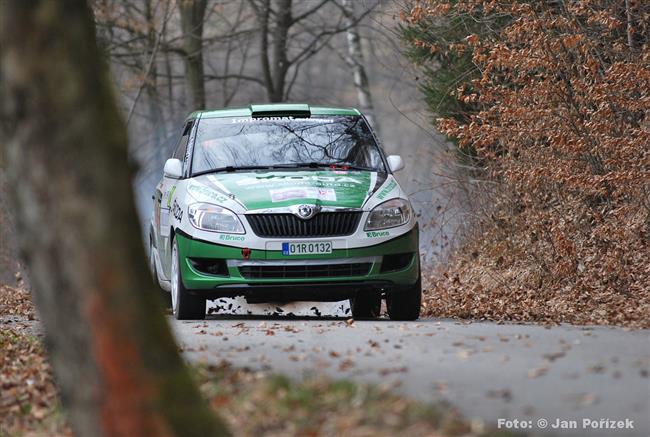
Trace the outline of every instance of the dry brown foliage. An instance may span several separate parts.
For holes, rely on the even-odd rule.
[[[481,193],[490,207],[476,217],[476,230],[443,275],[435,277],[425,303],[425,314],[503,320],[562,322],[650,327],[650,3],[630,0],[586,0],[578,2],[538,2],[467,0],[453,1],[418,1],[404,19],[411,23],[461,14],[478,20],[488,15],[501,17],[508,22],[501,30],[483,37],[468,35],[464,43],[434,48],[430,50],[473,51],[473,60],[482,73],[479,78],[450,91],[460,100],[476,102],[480,109],[465,125],[449,119],[438,120],[441,131],[455,139],[463,150],[473,150],[490,188]]]
[[[40,435],[72,435],[61,412],[50,367],[39,341],[34,337],[19,330],[0,328],[0,435],[21,435],[25,434]]]
[[[0,284],[0,316],[21,316],[29,320],[35,320],[35,312],[29,292],[23,289]]]

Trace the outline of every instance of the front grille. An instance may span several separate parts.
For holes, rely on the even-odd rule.
[[[326,278],[356,276],[364,276],[368,274],[371,267],[371,263],[353,263],[349,264],[329,264],[307,265],[270,265],[266,266],[262,265],[240,266],[239,269],[241,275],[247,279],[281,279],[290,278],[294,279],[309,278]]]
[[[323,212],[316,215],[312,218],[308,220],[303,220],[292,214],[255,214],[245,215],[255,234],[261,237],[287,237],[291,238],[298,237],[326,237],[345,236],[354,233],[359,223],[362,212],[352,211],[344,212]]]

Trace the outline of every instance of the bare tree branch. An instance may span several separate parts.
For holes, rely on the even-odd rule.
[[[146,84],[148,78],[154,65],[155,60],[163,33],[164,33],[168,22],[172,15],[169,12],[169,5],[167,5],[167,9],[165,13],[165,17],[161,26],[161,28],[156,37],[156,41],[146,70],[141,84],[139,87],[133,102],[128,113],[126,121],[127,126],[129,125],[132,116],[141,94]]]

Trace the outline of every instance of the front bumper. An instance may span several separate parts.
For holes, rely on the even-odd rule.
[[[244,295],[250,300],[258,297],[261,301],[278,300],[339,300],[354,296],[358,291],[363,289],[386,290],[410,286],[417,281],[420,271],[418,248],[418,226],[409,232],[386,242],[366,247],[349,249],[334,249],[331,254],[294,256],[284,256],[281,251],[251,250],[248,259],[243,258],[242,248],[229,246],[197,240],[183,233],[176,234],[181,262],[181,273],[184,286],[188,291],[210,298]],[[224,265],[220,275],[207,274],[195,268],[197,260],[224,260]],[[258,273],[268,268],[285,272],[283,277],[267,277]],[[390,269],[388,264],[404,254],[413,254],[407,261]]]

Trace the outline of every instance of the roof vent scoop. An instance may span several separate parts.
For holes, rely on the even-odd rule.
[[[264,104],[260,105],[250,105],[251,115],[254,118],[281,117],[308,118],[311,116],[311,111],[309,105],[305,104]]]

